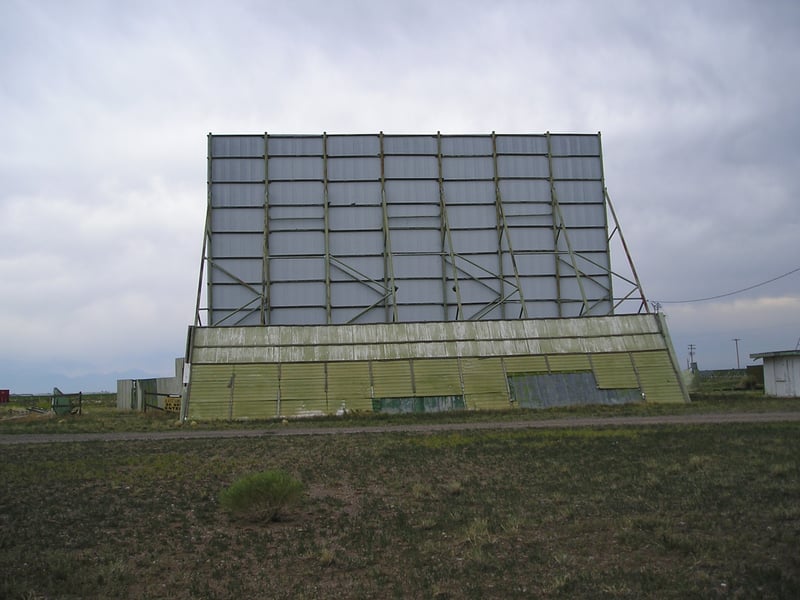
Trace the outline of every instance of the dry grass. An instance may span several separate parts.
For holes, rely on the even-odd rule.
[[[340,436],[6,446],[0,468],[2,497],[0,517],[1,598],[315,598],[682,598],[695,597],[800,598],[800,423],[542,431],[498,431],[425,434],[367,434]],[[218,504],[219,493],[244,473],[282,468],[306,485],[305,500],[274,523],[232,521]]]

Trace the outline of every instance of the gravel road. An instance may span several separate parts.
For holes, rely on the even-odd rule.
[[[800,411],[793,412],[741,413],[716,413],[685,415],[568,418],[547,420],[531,420],[521,421],[399,425],[348,427],[314,427],[300,428],[293,426],[282,428],[226,430],[195,430],[187,427],[172,431],[150,432],[128,432],[41,434],[0,434],[0,445],[17,444],[68,443],[99,441],[108,442],[174,440],[221,438],[246,438],[263,437],[347,435],[394,432],[425,433],[465,430],[502,430],[547,429],[586,427],[623,427],[710,424],[790,422],[800,421]]]

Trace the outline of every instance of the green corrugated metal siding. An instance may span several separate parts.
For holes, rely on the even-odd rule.
[[[193,365],[191,371],[192,386],[189,407],[189,417],[195,419],[222,419],[227,418],[230,398],[230,391],[229,384],[235,365]]]
[[[416,396],[461,396],[462,392],[458,361],[457,359],[431,359],[429,360],[414,360],[413,364],[416,392]]]
[[[290,415],[299,413],[303,411],[317,411],[328,412],[325,385],[325,363],[283,363],[280,370],[280,398],[281,402],[280,411],[282,415]]]
[[[372,364],[374,392],[374,397],[409,397],[414,395],[414,391],[412,387],[411,370],[410,360],[400,360],[398,361],[374,361]]]
[[[278,366],[274,364],[249,364],[245,365],[236,365],[235,370],[233,411],[233,418],[269,418],[277,416],[278,378]]]
[[[341,363],[328,363],[328,402],[332,410],[338,410],[344,402],[348,410],[371,410],[372,406],[370,394],[370,370],[368,362],[345,362]]]
[[[635,366],[638,372],[642,390],[645,394],[647,402],[683,402],[684,398],[670,359],[668,352],[664,351],[634,353],[633,358]]]
[[[503,359],[505,366],[506,374],[517,373],[547,373],[547,365],[544,356],[519,356],[515,357],[504,357]]]
[[[462,359],[462,368],[466,403],[468,409],[500,409],[509,408],[510,404],[508,397],[507,381],[504,375],[500,358],[488,358],[484,359]]]
[[[688,400],[679,384],[664,325],[653,315],[628,315],[620,317],[573,319],[288,327],[223,327],[194,329],[187,414],[191,418],[269,417],[277,414],[292,415],[302,411],[336,412],[344,403],[351,410],[372,410],[372,398],[434,398],[464,395],[468,408],[508,408],[509,404],[506,374],[561,374],[593,371],[599,390],[641,389],[649,402],[671,402]],[[235,371],[233,388],[228,387]]]
[[[551,372],[579,372],[591,370],[591,365],[587,355],[548,355],[547,359]]]
[[[629,353],[614,353],[612,354],[598,354],[592,355],[591,359],[598,387],[602,389],[613,389],[638,388],[639,386]]]

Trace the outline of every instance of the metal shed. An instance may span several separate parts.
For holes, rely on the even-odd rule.
[[[762,359],[764,367],[764,387],[766,395],[781,397],[800,397],[800,350],[789,350],[750,354],[751,359]]]
[[[186,359],[190,369],[184,415],[222,417],[332,412],[342,407],[369,410],[431,410],[583,401],[614,402],[642,398],[678,402],[688,399],[680,381],[665,322],[650,312],[605,186],[600,134],[391,135],[381,133],[350,135],[209,135],[207,212],[195,320],[188,337]],[[611,269],[611,240],[620,242],[628,263],[622,271]],[[601,394],[600,389],[628,390]]]

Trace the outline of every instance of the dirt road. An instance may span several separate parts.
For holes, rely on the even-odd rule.
[[[507,430],[591,427],[622,427],[746,423],[791,422],[800,421],[800,412],[739,413],[716,413],[685,415],[568,418],[548,420],[533,420],[506,422],[485,422],[345,427],[302,427],[291,426],[284,428],[225,430],[195,430],[188,427],[173,431],[153,432],[118,432],[46,434],[0,434],[0,445],[17,444],[66,443],[99,441],[104,442],[115,442],[139,440],[162,440],[224,438],[246,438],[272,436],[347,435],[395,432],[424,433],[465,430]]]

